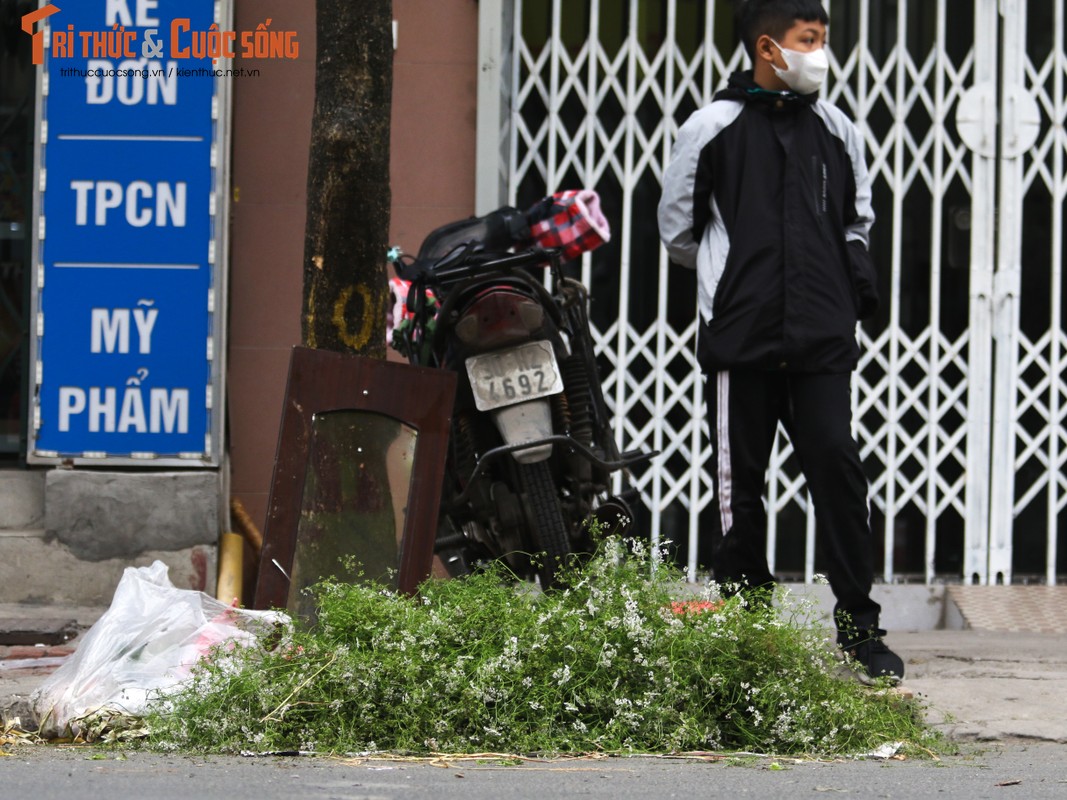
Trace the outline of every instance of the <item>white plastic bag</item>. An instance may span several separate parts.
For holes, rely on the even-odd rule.
[[[148,567],[125,569],[109,608],[82,638],[74,653],[30,696],[42,737],[78,736],[79,720],[101,713],[135,716],[145,711],[149,699],[173,693],[188,676],[195,663],[217,644],[250,645],[279,625],[289,627],[289,619],[283,612],[246,610],[228,606],[201,592],[175,588],[167,576],[168,567],[158,560]]]

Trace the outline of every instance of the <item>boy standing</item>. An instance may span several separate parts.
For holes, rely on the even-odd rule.
[[[874,677],[903,678],[903,661],[883,644],[878,605],[871,598],[873,556],[866,481],[851,427],[850,382],[859,354],[854,327],[877,308],[876,273],[866,245],[873,218],[870,187],[860,134],[844,113],[817,97],[829,65],[824,48],[828,18],[819,0],[747,0],[738,12],[739,29],[754,70],[734,74],[709,106],[695,112],[681,128],[664,179],[658,214],[660,233],[672,261],[697,270],[699,317],[698,359],[708,378],[712,441],[717,460],[715,487],[723,534],[712,556],[716,581],[757,587],[774,583],[766,558],[766,517],[762,497],[771,448],[779,420],[785,425],[812,495],[835,606],[838,643]]]

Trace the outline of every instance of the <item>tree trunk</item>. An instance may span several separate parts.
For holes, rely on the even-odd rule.
[[[385,314],[388,297],[386,257],[390,217],[389,148],[393,53],[392,34],[392,0],[316,0],[317,38],[316,93],[309,163],[307,216],[304,263],[302,337],[306,346],[378,357],[385,356]]]

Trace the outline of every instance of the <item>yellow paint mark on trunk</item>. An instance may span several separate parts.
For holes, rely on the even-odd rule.
[[[316,315],[315,306],[315,292],[316,284],[312,280],[308,295],[305,313],[306,346],[313,348],[317,348],[317,338],[315,328]]]
[[[340,294],[334,305],[332,321],[338,332],[339,339],[346,345],[355,351],[359,351],[367,345],[373,332],[372,305],[372,292],[366,287],[361,285],[346,287]],[[362,301],[363,306],[359,330],[354,332],[349,329],[346,317],[346,311],[353,294],[358,294]]]

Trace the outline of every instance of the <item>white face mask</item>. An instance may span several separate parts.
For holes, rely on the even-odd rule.
[[[829,69],[829,61],[824,47],[810,52],[803,52],[784,48],[772,39],[774,43],[779,49],[789,69],[783,70],[772,63],[773,68],[778,77],[782,79],[791,90],[802,95],[810,94],[818,91],[821,87]]]

